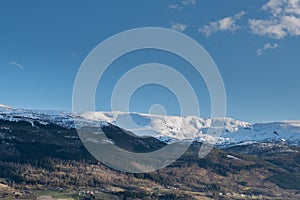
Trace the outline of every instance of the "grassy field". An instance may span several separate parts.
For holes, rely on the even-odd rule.
[[[51,196],[53,199],[58,200],[75,200],[80,199],[77,197],[79,197],[77,192],[73,191],[59,191],[43,190],[39,190],[35,192],[38,197],[45,196]]]
[[[41,198],[47,196],[51,197],[55,200],[75,200],[79,199],[79,192],[75,191],[60,191],[42,190],[37,190],[35,194],[40,198],[43,200],[45,200]],[[106,193],[100,192],[94,195],[95,200],[96,199],[107,200],[111,199],[112,195]],[[83,194],[82,196],[84,196]]]

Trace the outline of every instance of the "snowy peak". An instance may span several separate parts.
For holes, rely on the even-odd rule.
[[[269,142],[280,141],[285,142],[291,145],[300,145],[300,121],[283,121],[279,122],[257,123],[243,129],[239,129],[233,132],[228,132],[221,135],[226,141],[227,139],[227,144],[231,143],[235,145],[240,144],[262,142]]]
[[[13,108],[7,105],[1,104],[0,104],[0,109],[11,109]]]
[[[159,138],[167,137],[168,138],[173,138],[179,140],[192,140],[205,134],[209,128],[213,127],[217,129],[223,128],[223,124],[227,131],[235,131],[242,127],[247,127],[251,124],[244,122],[240,121],[229,118],[223,119],[207,119],[201,118],[194,116],[186,116],[182,117],[176,116],[166,116],[145,114],[139,113],[113,112],[87,112],[81,114],[81,117],[92,120],[103,120],[120,127],[135,133],[142,136],[149,135]]]
[[[75,115],[72,113],[60,111],[45,111],[37,110],[19,109],[15,109],[7,106],[3,106],[2,109],[0,106],[0,120],[12,121],[13,122],[25,121],[31,123],[33,127],[34,126],[34,122],[38,122],[41,124],[48,125],[46,124],[52,123],[69,129],[73,128],[77,128],[76,127],[75,125],[80,126],[101,126],[101,124],[97,121],[93,121],[81,118],[80,116]]]
[[[183,117],[175,116],[165,116],[137,113],[115,112],[87,112],[80,114],[83,118],[96,121],[100,120],[105,121],[135,133],[136,134],[141,136],[150,135],[158,139],[168,143],[172,143],[177,141],[190,140],[196,140],[202,142],[213,143],[221,146],[225,146],[256,143],[261,142],[284,141],[294,145],[300,145],[300,121],[286,121],[278,122],[260,123],[252,124],[230,118],[220,119],[206,119],[193,116],[187,116]],[[213,136],[207,134],[208,129],[222,129],[221,135],[213,137]],[[220,126],[213,126],[213,124],[220,124]]]

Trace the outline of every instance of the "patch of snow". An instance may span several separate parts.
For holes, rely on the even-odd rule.
[[[231,155],[227,155],[226,157],[231,159],[240,160],[241,160],[241,159]]]
[[[112,140],[108,139],[103,139],[101,140],[102,144],[114,144],[114,142]]]
[[[64,136],[65,138],[72,139],[78,139],[80,137],[76,136]]]
[[[0,104],[0,109],[11,109],[13,108],[7,105],[1,104]]]
[[[7,127],[1,127],[0,129],[3,130],[7,130],[7,131],[11,129]]]

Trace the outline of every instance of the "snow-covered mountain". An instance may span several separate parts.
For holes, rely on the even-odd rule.
[[[41,124],[45,125],[51,123],[61,126],[65,128],[72,128],[88,126],[103,126],[108,125],[106,122],[102,121],[101,122],[87,119],[83,118],[80,116],[69,112],[57,111],[49,110],[51,111],[41,110],[18,109],[16,109],[12,108],[12,107],[1,104],[0,109],[0,120],[5,120],[17,122],[21,121],[25,121],[31,123],[33,127],[34,126],[34,122],[37,121]]]
[[[67,112],[53,111],[42,111],[34,110],[14,109],[5,105],[0,105],[0,120],[19,121],[27,121],[34,125],[34,121],[38,121],[43,124],[52,123],[68,128],[73,128],[85,126],[106,126],[112,124],[132,132],[140,136],[152,136],[164,142],[171,143],[178,141],[188,141],[195,140],[208,143],[216,143],[219,147],[224,147],[255,143],[278,141],[284,142],[293,145],[300,145],[300,121],[289,121],[262,123],[252,124],[230,118],[223,119],[206,119],[193,116],[187,116],[183,117],[175,116],[165,116],[137,113],[115,112],[88,112],[79,114],[75,114]],[[224,122],[224,126],[214,126],[213,129],[222,129],[221,135],[217,136],[213,136],[206,134],[208,129],[217,122]]]
[[[0,104],[0,109],[11,109],[11,107],[3,104]]]
[[[230,118],[220,119],[206,119],[193,116],[180,117],[178,116],[164,116],[136,113],[114,112],[115,113],[107,112],[88,112],[81,114],[82,118],[98,121],[105,121],[131,131],[138,135],[150,135],[168,143],[180,140],[195,140],[203,142],[214,143],[220,146],[225,146],[238,145],[261,142],[278,141],[283,141],[295,145],[300,145],[300,121],[286,121],[278,122],[260,123],[252,124]],[[216,129],[223,129],[220,136],[214,137],[206,134],[209,128]],[[225,126],[212,126],[212,124],[219,121]]]
[[[213,137],[207,134],[208,128],[212,128],[212,124],[221,124],[221,126],[214,126],[215,129],[223,129],[223,124],[226,131],[231,132],[237,131],[241,127],[249,127],[250,124],[240,121],[229,118],[223,119],[207,119],[201,118],[194,116],[187,116],[183,117],[175,116],[168,116],[154,115],[139,113],[113,112],[88,112],[80,114],[80,116],[86,119],[97,121],[105,121],[130,131],[138,135],[143,136],[150,135],[169,143],[180,140],[198,140],[213,143],[223,139],[219,137]]]

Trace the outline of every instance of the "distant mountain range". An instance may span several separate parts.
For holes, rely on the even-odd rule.
[[[213,127],[223,129],[222,134],[215,138],[206,134],[216,119],[204,119],[193,116],[184,117],[151,115],[147,114],[117,112],[113,113],[105,112],[87,112],[80,115],[68,112],[16,109],[0,104],[0,199],[35,199],[42,194],[58,195],[66,199],[124,199],[128,198],[137,199],[300,199],[300,147],[299,143],[300,121],[289,121],[252,124],[228,118],[224,120],[224,127]],[[82,129],[87,127],[98,131],[100,126],[107,138],[103,140],[91,137],[84,138],[92,143],[106,145],[112,143],[124,150],[137,153],[151,152],[160,149],[169,143],[192,141],[190,148],[178,159],[167,167],[151,173],[131,174],[118,171],[104,165],[93,157],[83,144],[75,128]],[[206,157],[200,159],[198,153],[203,143],[217,142],[217,144]],[[93,191],[94,195],[86,194],[88,190]],[[129,159],[123,164],[133,164]],[[129,116],[134,123],[127,120]],[[108,153],[109,158],[114,156]],[[147,135],[151,137],[139,137]]]
[[[267,142],[283,142],[291,145],[300,146],[300,121],[288,121],[261,123],[257,123],[253,124],[229,118],[221,119],[206,119],[193,116],[187,116],[183,117],[175,116],[164,116],[139,113],[111,112],[87,112],[79,114],[57,111],[43,111],[37,110],[15,109],[5,105],[0,104],[0,119],[12,121],[25,121],[29,122],[33,125],[36,120],[43,124],[52,123],[68,128],[77,128],[87,126],[104,127],[110,124],[121,128],[131,132],[138,136],[150,136],[156,138],[161,141],[167,143],[171,143],[179,141],[195,141],[216,144],[217,147],[224,148],[239,145],[260,143]],[[214,137],[210,135],[206,134],[209,128],[216,129],[222,129],[222,133],[218,136]],[[224,126],[212,127],[213,122],[224,120]]]

